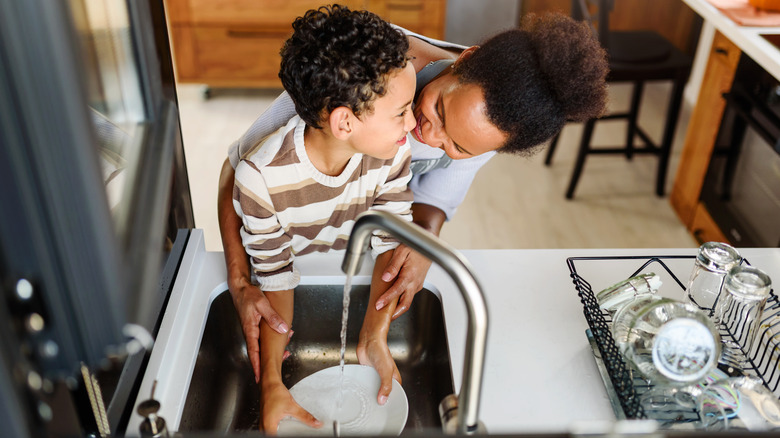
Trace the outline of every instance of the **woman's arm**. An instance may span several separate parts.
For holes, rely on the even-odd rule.
[[[408,35],[409,47],[408,54],[415,69],[415,72],[420,72],[429,62],[445,59],[456,59],[462,50],[457,48],[445,48],[437,47],[417,37]]]
[[[241,220],[235,211],[232,198],[233,184],[235,172],[227,159],[223,165],[220,177],[220,185],[218,195],[218,216],[227,270],[228,287],[235,307],[239,315],[247,346],[247,350],[256,381],[260,380],[260,362],[258,341],[260,334],[259,325],[264,318],[268,325],[280,333],[288,333],[289,327],[275,310],[262,291],[256,286],[251,283],[251,273],[249,261],[240,236]]]

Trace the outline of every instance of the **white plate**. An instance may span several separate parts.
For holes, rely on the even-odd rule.
[[[333,436],[333,422],[336,417],[339,421],[341,435],[398,435],[404,428],[408,413],[408,403],[406,395],[400,384],[393,378],[393,388],[385,405],[381,406],[376,401],[381,380],[373,367],[352,364],[344,367],[342,408],[336,413],[339,395],[340,377],[340,367],[336,366],[319,371],[304,378],[291,388],[290,392],[296,402],[322,422],[323,426],[318,429],[311,428],[293,418],[286,418],[281,421],[277,433],[281,435],[312,435]]]

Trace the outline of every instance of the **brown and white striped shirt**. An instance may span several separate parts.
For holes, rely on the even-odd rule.
[[[359,213],[372,209],[389,211],[411,222],[412,191],[406,186],[411,178],[409,167],[411,156],[409,142],[402,146],[393,159],[383,160],[360,154],[354,155],[339,176],[329,176],[316,169],[306,154],[303,138],[305,123],[296,115],[290,122],[244,155],[236,168],[233,201],[236,212],[242,219],[241,238],[251,261],[252,268],[261,289],[270,291],[292,289],[300,282],[300,275],[293,265],[294,257],[316,252],[326,252],[331,249],[344,249],[356,217]],[[399,243],[386,235],[379,234],[371,238],[372,252],[375,256],[396,247]]]

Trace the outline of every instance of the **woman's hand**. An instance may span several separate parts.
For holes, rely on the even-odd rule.
[[[395,281],[377,300],[375,309],[380,310],[389,303],[398,300],[398,304],[392,316],[393,321],[410,308],[415,295],[421,290],[428,271],[432,262],[417,252],[402,244],[395,249],[392,257],[385,268],[381,278],[385,282]]]
[[[261,392],[261,421],[260,428],[268,435],[276,435],[280,421],[284,418],[289,417],[293,417],[305,424],[314,428],[321,428],[323,424],[307,411],[300,406],[293,398],[288,389],[280,382],[262,386]]]
[[[287,333],[291,335],[290,329],[283,319],[275,310],[263,292],[256,286],[245,280],[230,288],[232,299],[239,316],[247,347],[247,351],[255,376],[256,383],[260,378],[260,355],[259,342],[260,332],[259,325],[263,318],[271,328],[279,333]]]

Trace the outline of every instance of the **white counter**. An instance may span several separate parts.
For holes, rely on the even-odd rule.
[[[780,34],[780,27],[768,27],[740,26],[721,12],[706,0],[683,0],[688,6],[740,48],[746,54],[776,78],[780,79],[780,50],[763,38],[760,34]]]
[[[462,252],[472,265],[484,290],[489,310],[488,347],[479,414],[489,433],[568,432],[574,426],[616,420],[585,334],[587,324],[566,263],[566,257],[630,255],[695,255],[695,249],[604,250],[471,250]],[[161,414],[167,421],[170,430],[177,430],[180,417],[211,299],[226,289],[223,253],[204,251],[202,231],[194,229],[185,256],[176,283],[136,403],[148,397],[154,381],[158,380],[155,396],[162,404]],[[441,293],[456,388],[461,384],[466,325],[466,312],[460,293],[441,268],[433,266],[427,278],[428,283]],[[642,265],[641,261],[632,260],[625,262],[575,262],[576,271],[597,291],[627,277]],[[316,255],[296,261],[306,284],[339,284],[344,282],[340,268],[342,253]],[[739,249],[752,264],[765,270],[773,278],[780,279],[780,249]],[[664,280],[661,295],[679,297],[682,291],[658,265],[652,268]],[[692,267],[692,258],[668,263],[673,272],[685,283]],[[130,436],[138,430],[139,416],[133,415],[127,430]],[[370,263],[365,263],[358,282],[366,282]]]

